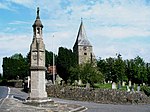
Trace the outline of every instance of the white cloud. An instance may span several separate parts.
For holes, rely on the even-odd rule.
[[[31,24],[29,22],[23,21],[14,21],[7,24],[15,25],[22,24],[20,25],[27,24]]]
[[[34,4],[36,3],[35,0],[5,0],[9,3],[13,3],[21,5],[28,7],[30,7],[30,9],[33,5]]]
[[[13,35],[1,34],[0,37],[1,37],[0,40],[0,45],[1,45],[0,49],[3,49],[5,51],[11,51],[12,52],[13,50],[14,54],[16,52],[22,52],[25,53],[23,52],[29,48],[29,44],[31,40],[32,36],[31,38],[31,35],[22,35],[24,34],[20,35]]]
[[[137,39],[135,38],[138,37],[144,37],[142,36],[146,37],[150,36],[150,31],[143,29],[141,29],[133,27],[101,27],[103,28],[95,29],[92,31],[90,32],[94,35],[92,36],[96,36],[98,38],[119,38],[117,39],[124,38],[129,38],[129,37]]]
[[[0,3],[0,8],[3,9],[9,9],[7,5],[2,3]]]
[[[3,57],[9,57],[16,53],[20,53],[24,55],[25,57],[26,55],[29,51],[30,49],[30,45],[32,37],[32,35],[22,35],[24,34],[20,35],[12,35],[4,34],[0,34],[0,46],[1,44],[0,49],[1,53],[0,54],[0,62],[2,66],[2,62]],[[2,72],[1,69],[2,71],[2,67],[1,65],[0,68],[0,73]]]

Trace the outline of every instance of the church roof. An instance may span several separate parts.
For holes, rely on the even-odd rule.
[[[37,16],[35,21],[33,25],[33,27],[38,26],[39,27],[43,27],[42,23],[40,19],[39,12],[39,6],[37,9]]]
[[[81,22],[78,33],[77,38],[75,44],[79,45],[92,46],[88,40],[86,34],[83,23],[82,19]]]

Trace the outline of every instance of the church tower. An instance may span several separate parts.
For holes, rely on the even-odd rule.
[[[75,54],[77,58],[78,62],[78,64],[82,64],[87,62],[91,62],[95,61],[95,57],[93,53],[93,49],[92,46],[87,38],[83,23],[82,19],[81,18],[81,22],[78,33],[77,38],[73,47],[73,51]]]
[[[45,84],[45,69],[46,71],[45,64],[45,45],[44,45],[42,32],[43,26],[40,19],[39,12],[39,8],[37,8],[37,16],[35,21],[32,27],[33,27],[33,39],[32,43],[30,47],[31,57],[30,69],[31,77],[31,88],[30,99],[32,100],[36,99],[37,100],[39,99],[43,99],[47,97],[46,89]]]

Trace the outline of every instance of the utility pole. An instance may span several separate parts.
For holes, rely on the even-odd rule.
[[[53,83],[55,86],[55,62],[54,49],[54,34],[52,40],[53,53]]]

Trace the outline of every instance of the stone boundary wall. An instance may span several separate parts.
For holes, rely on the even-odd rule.
[[[62,86],[51,85],[47,86],[47,92],[49,97],[54,97],[68,99],[83,101],[87,101],[99,103],[110,104],[129,104],[133,103],[138,104],[150,104],[150,97],[147,97],[143,92],[137,93],[138,92],[133,93],[119,90],[105,89],[88,89],[76,87],[72,87],[68,86],[63,87],[63,86]]]
[[[9,81],[5,80],[1,82],[0,81],[0,85],[3,86],[8,86],[12,87],[21,88],[23,87],[23,80],[7,80]]]

